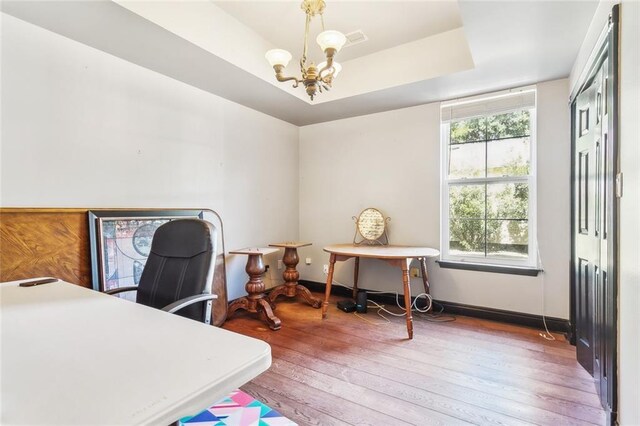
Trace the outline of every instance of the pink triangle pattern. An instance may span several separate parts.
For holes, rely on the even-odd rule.
[[[194,416],[186,417],[180,420],[179,425],[182,426],[297,426],[294,422],[247,394],[239,390],[232,392],[229,396],[219,401],[206,410]]]

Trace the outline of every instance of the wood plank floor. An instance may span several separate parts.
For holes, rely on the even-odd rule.
[[[388,316],[391,322],[387,324],[371,309],[364,317],[375,324],[338,310],[332,303],[327,320],[321,320],[320,311],[292,300],[278,299],[276,313],[282,321],[282,329],[274,332],[248,314],[240,312],[227,321],[224,328],[266,341],[272,346],[273,364],[269,370],[241,388],[301,425],[425,425],[492,424],[517,425],[604,424],[605,420],[592,379],[575,361],[575,349],[557,334],[557,341],[548,341],[539,336],[538,330],[458,316],[455,322],[440,323],[428,321],[421,313],[414,316],[414,340],[406,340],[405,319]]]

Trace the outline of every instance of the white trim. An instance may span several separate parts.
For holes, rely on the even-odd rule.
[[[515,182],[526,182],[530,179],[530,175],[523,175],[519,176],[500,176],[484,178],[464,178],[450,179],[446,182],[450,185],[464,184],[469,185],[476,183],[479,184],[490,183]]]
[[[529,187],[529,211],[528,220],[529,228],[528,233],[529,245],[528,249],[529,255],[529,266],[539,267],[539,263],[537,241],[537,156],[537,90],[536,93],[536,106],[530,111],[530,138],[530,164]]]
[[[441,103],[441,108],[445,108],[457,105],[462,105],[462,104],[495,99],[525,92],[534,91],[538,90],[536,85],[530,85],[517,88],[509,89],[496,92],[487,93],[463,98],[457,98],[448,100]]]
[[[449,146],[450,126],[449,122],[442,122],[441,126],[441,143],[440,147],[441,151],[441,169],[440,186],[441,198],[440,231],[441,237],[440,245],[441,251],[441,260],[449,259],[449,203],[447,174],[449,154],[448,144]]]

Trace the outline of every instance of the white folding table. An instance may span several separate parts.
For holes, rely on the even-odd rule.
[[[1,393],[0,424],[59,424],[72,425],[169,424],[187,415],[195,415],[230,392],[268,369],[271,363],[271,349],[265,342],[64,282],[49,283],[32,287],[19,287],[17,282],[0,283],[0,389]]]

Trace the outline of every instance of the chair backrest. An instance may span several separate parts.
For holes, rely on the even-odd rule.
[[[139,282],[136,301],[142,304],[160,309],[180,299],[194,295],[211,292],[215,266],[216,248],[216,229],[211,223],[198,219],[177,219],[162,225],[157,229],[153,237],[150,253]],[[195,304],[180,310],[176,314],[199,321],[204,321],[207,311],[205,302]]]

